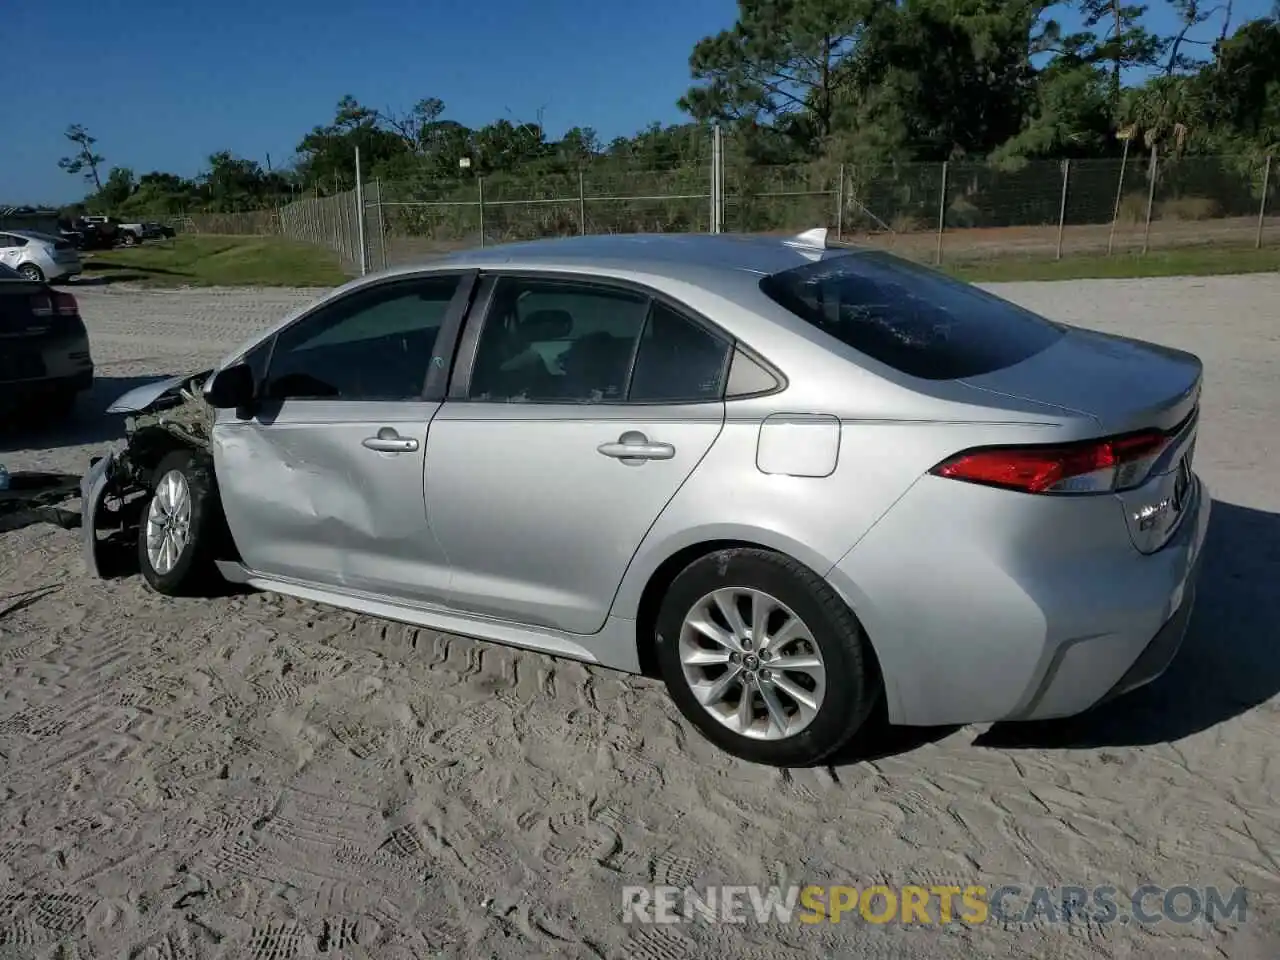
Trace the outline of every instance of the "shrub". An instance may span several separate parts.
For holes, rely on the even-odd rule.
[[[1159,201],[1154,216],[1162,220],[1187,221],[1198,221],[1212,219],[1219,216],[1219,205],[1214,199],[1205,197],[1185,196]]]
[[[946,213],[946,223],[948,227],[962,228],[973,227],[977,223],[980,212],[976,204],[961,194],[951,202]]]
[[[909,233],[918,232],[927,228],[921,219],[912,214],[901,213],[894,216],[889,224],[890,228],[893,233]]]
[[[1147,198],[1146,194],[1134,192],[1124,195],[1120,203],[1116,219],[1119,223],[1132,225],[1145,223],[1147,207]]]

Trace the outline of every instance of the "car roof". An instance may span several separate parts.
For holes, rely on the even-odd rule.
[[[61,239],[39,231],[20,229],[9,229],[2,231],[8,234],[25,238],[31,240],[37,240],[47,242],[57,241]]]
[[[726,234],[612,234],[543,239],[470,250],[449,255],[444,262],[454,266],[526,268],[552,270],[561,267],[574,269],[619,268],[678,280],[705,281],[708,272],[727,271],[763,276],[834,256],[854,252],[854,248],[826,248],[824,231],[803,234],[796,238]]]

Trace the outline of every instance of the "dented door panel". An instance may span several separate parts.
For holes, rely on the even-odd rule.
[[[402,402],[287,400],[244,421],[224,410],[214,431],[214,458],[227,520],[244,563],[255,572],[439,603],[446,596],[450,568],[426,516],[423,479],[428,428],[439,404],[423,401]],[[402,453],[373,449],[365,441],[382,436],[406,439]]]

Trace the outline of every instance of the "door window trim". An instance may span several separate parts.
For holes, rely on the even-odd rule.
[[[494,406],[510,406],[510,401],[478,400],[468,396],[481,336],[491,313],[499,280],[510,279],[537,282],[568,283],[583,287],[635,294],[645,297],[650,301],[644,324],[647,328],[653,305],[660,304],[727,346],[720,376],[721,389],[715,399],[634,401],[627,398],[590,404],[571,401],[523,401],[519,406],[571,405],[575,406],[596,405],[615,407],[649,407],[698,405],[723,402],[735,398],[726,393],[735,354],[742,351],[773,376],[777,384],[775,389],[761,393],[752,393],[751,397],[765,396],[785,389],[788,381],[778,369],[717,324],[671,295],[639,282],[618,278],[561,270],[485,269],[480,271],[475,296],[458,345],[445,399],[451,403],[484,404]],[[628,374],[628,390],[639,352],[638,343],[633,351]]]
[[[426,359],[427,369],[422,393],[411,400],[390,401],[331,398],[290,398],[290,403],[301,403],[440,402],[445,399],[452,365],[456,355],[462,329],[475,291],[479,270],[451,268],[395,275],[357,286],[339,295],[325,299],[242,352],[232,363],[242,362],[255,351],[266,346],[266,356],[262,381],[257,385],[260,390],[268,380],[279,336],[354,297],[398,286],[445,278],[456,277],[458,282],[440,325],[431,357]]]

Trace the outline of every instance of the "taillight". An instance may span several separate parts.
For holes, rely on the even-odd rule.
[[[79,316],[78,304],[73,295],[60,291],[52,292],[54,311],[61,316]]]
[[[957,455],[936,466],[931,472],[937,476],[1031,493],[1052,494],[1100,493],[1127,489],[1142,484],[1156,461],[1171,441],[1171,437],[1159,431],[1144,432],[1087,442],[1057,445],[993,447],[971,450]]]
[[[31,311],[33,316],[46,317],[55,315],[62,316],[78,316],[78,303],[71,294],[60,291],[54,291],[50,294],[44,293],[33,295],[31,302]]]

